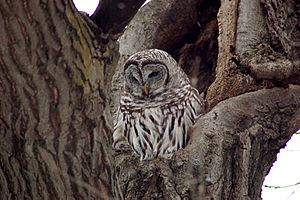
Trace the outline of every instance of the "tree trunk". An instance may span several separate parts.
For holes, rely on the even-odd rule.
[[[139,10],[120,38],[120,60],[117,40],[119,34],[144,1],[132,0],[120,5],[119,1],[102,1],[92,21],[75,10],[71,0],[35,1],[2,1],[0,5],[1,46],[0,53],[0,199],[197,199],[203,197],[214,199],[259,199],[262,183],[279,151],[300,126],[300,98],[299,3],[291,0],[284,2],[277,0],[232,1],[185,0],[153,0]],[[161,48],[172,54],[179,62],[190,78],[193,85],[201,92],[206,111],[195,127],[188,146],[174,154],[171,158],[160,158],[148,161],[141,161],[131,152],[116,152],[111,148],[112,124],[112,113],[117,108],[119,93],[122,87],[122,63],[129,55],[146,48]],[[113,13],[121,13],[119,18],[114,17]],[[111,80],[116,68],[112,84]]]
[[[109,110],[107,86],[111,80],[112,69],[116,64],[118,57],[116,41],[112,41],[109,37],[102,40],[93,40],[96,33],[98,38],[104,38],[100,33],[92,32],[83,16],[77,12],[71,1],[63,1],[57,0],[48,2],[38,1],[1,1],[0,7],[1,41],[0,64],[0,95],[1,99],[0,112],[0,131],[1,135],[0,146],[0,189],[1,199],[97,199],[102,198],[107,199],[112,196],[113,172],[112,150],[110,146],[111,134],[111,119]]]

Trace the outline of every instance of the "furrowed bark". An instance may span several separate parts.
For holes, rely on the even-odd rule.
[[[1,199],[108,199],[113,195],[112,186],[115,182],[112,178],[113,171],[110,144],[111,136],[111,119],[108,107],[108,85],[109,75],[118,58],[116,41],[97,35],[98,41],[94,39],[96,34],[91,30],[87,21],[76,11],[72,2],[58,0],[45,2],[27,0],[25,1],[1,1],[0,6],[0,36],[1,40],[0,63],[0,149],[0,186]]]

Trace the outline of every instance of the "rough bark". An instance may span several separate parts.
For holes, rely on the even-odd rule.
[[[107,199],[112,196],[113,174],[112,154],[110,146],[111,120],[108,104],[108,93],[107,86],[111,79],[113,68],[116,64],[118,57],[116,41],[111,40],[110,37],[94,32],[90,29],[90,22],[78,13],[71,1],[8,1],[3,0],[0,4],[0,38],[1,42],[0,59],[0,187],[1,199],[97,199],[102,198]],[[98,41],[94,38],[97,33]]]

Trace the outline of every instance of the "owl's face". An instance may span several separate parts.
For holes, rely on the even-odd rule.
[[[136,98],[143,99],[147,100],[154,99],[160,95],[169,96],[167,95],[176,96],[178,89],[185,87],[183,86],[190,83],[185,73],[181,69],[171,55],[164,51],[156,49],[149,49],[137,53],[131,56],[125,63],[124,67],[125,91],[131,94]]]
[[[167,89],[168,75],[168,70],[165,64],[158,62],[136,63],[132,62],[126,65],[125,72],[125,85],[127,90],[135,96],[145,98],[152,98],[162,93]]]

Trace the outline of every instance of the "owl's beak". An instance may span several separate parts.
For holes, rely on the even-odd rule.
[[[150,94],[149,93],[149,86],[146,84],[144,84],[143,88],[146,95]]]

